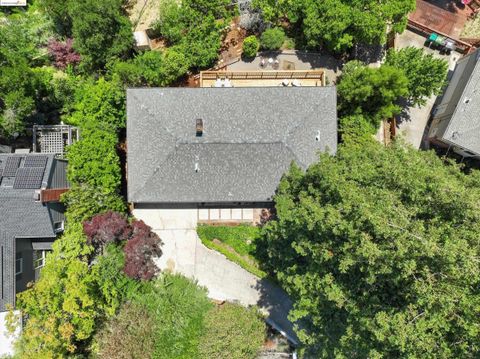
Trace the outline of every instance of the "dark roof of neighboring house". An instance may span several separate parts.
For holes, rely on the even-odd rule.
[[[335,154],[337,143],[336,88],[332,87],[264,88],[179,88],[127,89],[128,194],[128,201],[138,203],[248,202],[269,202],[282,176],[293,160],[304,169],[318,159],[318,152],[328,150]],[[196,119],[203,119],[203,136],[196,136]]]
[[[456,81],[448,86],[453,86],[452,91],[458,91],[458,93],[450,106],[456,106],[450,119],[444,128],[440,129],[437,135],[444,140],[480,155],[480,50],[478,50],[461,60],[460,60],[455,71],[460,71],[460,75],[454,74],[451,79]]]
[[[41,202],[35,201],[34,197],[35,191],[47,187],[54,159],[54,155],[40,155],[30,154],[26,155],[12,154],[7,155],[0,155],[0,194],[0,213],[3,213],[0,217],[0,227],[18,237],[35,236],[45,237],[48,236],[54,237],[53,229],[48,209]],[[40,187],[36,188],[15,188],[15,176],[4,177],[5,172],[4,168],[8,158],[16,158],[23,159],[27,157],[46,158],[45,169],[42,178]],[[19,167],[23,169],[24,163],[21,162]],[[34,185],[27,187],[36,187]]]
[[[39,239],[44,238],[55,238],[54,223],[56,212],[48,205],[36,200],[36,193],[42,189],[57,185],[61,181],[56,177],[65,178],[65,174],[57,173],[61,171],[65,172],[65,167],[58,165],[54,155],[38,154],[0,154],[0,243],[3,253],[3,263],[0,263],[0,271],[3,281],[0,288],[4,294],[0,301],[0,311],[4,310],[6,303],[13,303],[15,292],[15,274],[14,270],[15,260],[15,239],[30,238]]]

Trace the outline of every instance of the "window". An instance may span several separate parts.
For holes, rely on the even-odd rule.
[[[34,253],[34,259],[35,257],[34,263],[34,267],[35,269],[39,269],[45,266],[46,260],[47,250],[36,250]]]
[[[54,229],[55,233],[59,233],[64,231],[64,222],[62,221],[60,222],[55,222],[54,225]]]
[[[16,276],[20,276],[23,272],[23,257],[21,252],[17,252],[16,255],[15,272]]]

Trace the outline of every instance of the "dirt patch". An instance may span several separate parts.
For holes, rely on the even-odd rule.
[[[246,36],[246,30],[240,27],[240,18],[238,17],[231,22],[222,42],[222,46],[220,52],[219,66],[231,63],[233,61],[240,58],[242,51],[243,42]]]
[[[467,21],[461,35],[462,38],[473,38],[480,39],[480,16],[477,14],[475,18],[472,18]]]
[[[141,31],[150,28],[152,23],[158,18],[160,5],[161,0],[129,0],[126,6],[126,10],[128,14],[130,20],[134,28],[134,31]]]

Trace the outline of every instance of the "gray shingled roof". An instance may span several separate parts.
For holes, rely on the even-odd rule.
[[[282,175],[293,161],[305,168],[318,159],[318,151],[336,152],[337,145],[336,87],[314,87],[292,88],[272,87],[268,88],[184,88],[127,89],[128,194],[128,201],[138,203],[247,202],[263,202],[270,201]],[[196,137],[195,122],[197,118],[203,119],[204,131],[201,137]],[[199,170],[195,171],[196,162]]]
[[[442,136],[443,139],[459,146],[480,155],[480,50],[470,55],[469,62],[473,61],[473,69],[470,75],[467,83],[449,123],[445,131]],[[467,65],[467,70],[470,68]]]
[[[0,263],[0,272],[4,283],[0,283],[3,294],[3,298],[0,297],[0,311],[4,310],[7,303],[13,304],[15,296],[15,274],[14,270],[15,260],[15,238],[55,238],[51,214],[48,207],[39,202],[36,202],[34,198],[35,189],[15,189],[9,184],[13,183],[11,179],[5,179],[0,177],[0,243],[3,253],[3,263]],[[48,183],[54,159],[54,155],[47,155],[48,159],[43,178],[42,188],[46,187]],[[38,156],[34,154],[23,155],[15,154],[0,154],[0,169],[3,169],[7,158],[13,156],[17,157]]]

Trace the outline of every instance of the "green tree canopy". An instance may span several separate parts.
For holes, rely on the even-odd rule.
[[[440,94],[442,89],[445,84],[448,68],[448,64],[445,60],[434,58],[432,54],[427,54],[420,48],[408,47],[398,51],[392,50],[388,50],[386,61],[387,65],[403,70],[408,80],[408,101],[414,105],[425,105],[427,97]]]
[[[340,116],[361,115],[371,120],[373,125],[377,128],[381,120],[387,119],[400,112],[400,107],[396,104],[399,98],[407,94],[408,90],[408,81],[402,70],[390,66],[384,65],[379,68],[370,68],[357,61],[351,61],[345,65],[337,86],[338,96],[338,107]]]
[[[102,1],[90,0],[73,0],[68,3],[68,13],[72,20],[72,36],[74,40],[74,46],[81,56],[82,60],[81,66],[87,70],[102,70],[106,63],[111,60],[121,58],[125,58],[131,50],[133,45],[133,34],[129,20],[123,13],[123,0],[106,0]]]
[[[16,132],[21,134],[27,126],[35,122],[40,123],[44,122],[46,115],[54,110],[57,105],[54,95],[50,89],[53,73],[50,69],[37,67],[45,64],[47,60],[45,46],[49,37],[52,33],[52,25],[47,18],[34,8],[28,11],[8,16],[0,15],[0,134],[9,136]]]
[[[275,200],[278,218],[264,227],[262,254],[266,266],[294,299],[294,308],[289,316],[300,325],[299,336],[313,357],[363,358],[474,358],[480,354],[480,265],[480,245],[478,240],[480,233],[480,172],[465,174],[453,163],[446,164],[432,152],[421,152],[399,144],[386,148],[372,140],[354,140],[347,138],[335,157],[325,155],[304,173],[295,165],[281,182]]]
[[[285,18],[301,30],[309,47],[324,45],[333,50],[340,52],[351,48],[355,43],[376,44],[382,44],[386,42],[387,26],[391,26],[391,30],[395,32],[402,32],[406,26],[408,13],[415,9],[415,0],[392,0],[386,1],[368,0],[254,0],[254,4],[262,10],[265,20],[276,23]]]
[[[118,61],[110,65],[110,75],[114,80],[116,77],[126,86],[151,86],[162,87],[170,85],[186,74],[189,66],[189,62],[185,55],[174,48],[170,48],[162,52],[154,51],[147,51],[136,56],[133,60],[127,61]]]
[[[157,33],[165,38],[175,51],[182,54],[186,57],[189,68],[202,68],[210,66],[218,57],[218,53],[221,45],[222,29],[229,20],[233,13],[230,1],[228,0],[201,1],[195,0],[190,0],[178,2],[174,0],[162,0],[160,3],[159,17],[154,24],[154,28]]]
[[[91,251],[91,247],[87,246],[80,226],[71,225],[65,234],[53,244],[53,251],[48,257],[40,279],[31,289],[17,295],[17,307],[28,320],[17,345],[17,350],[22,358],[55,358],[64,356],[75,351],[80,342],[89,338],[94,331],[96,318],[100,315],[97,310],[98,298],[96,291],[95,280],[90,271],[86,257]]]

